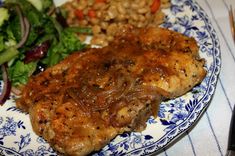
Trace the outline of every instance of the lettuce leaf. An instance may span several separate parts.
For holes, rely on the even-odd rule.
[[[42,62],[48,66],[52,66],[56,64],[72,53],[79,50],[83,49],[86,45],[80,41],[78,36],[73,30],[72,32],[70,28],[66,28],[62,30],[60,36],[59,41],[55,40],[54,40],[48,53],[47,56]],[[83,31],[79,29],[78,29],[77,31]],[[82,27],[81,29],[83,29]]]
[[[36,72],[41,63],[45,67],[49,67],[54,65],[58,63],[70,54],[76,51],[83,49],[86,45],[79,40],[77,33],[91,34],[91,29],[85,28],[76,28],[78,27],[68,28],[70,27],[63,28],[62,25],[57,22],[55,17],[47,15],[47,13],[53,6],[53,0],[40,0],[42,3],[42,10],[36,9],[29,1],[25,0],[5,0],[4,5],[9,11],[9,15],[8,20],[4,20],[4,23],[0,27],[0,65],[7,62],[9,75],[13,86],[18,86],[22,84],[26,84],[30,76]],[[47,40],[50,44],[48,51],[43,58],[39,57],[36,61],[28,63],[24,63],[25,55],[31,50]],[[15,6],[19,6],[22,13],[30,23],[30,29],[29,34],[26,41],[22,47],[18,48],[17,49],[15,45],[20,42],[21,38],[22,38],[20,22],[20,18]],[[1,79],[1,71],[0,73],[0,81]]]
[[[16,63],[10,67],[9,68],[8,70],[11,81],[13,86],[18,86],[22,84],[26,84],[27,83],[29,78],[35,70],[37,65],[37,63],[35,62],[33,62],[26,64],[23,62],[18,60],[18,61],[14,62]]]

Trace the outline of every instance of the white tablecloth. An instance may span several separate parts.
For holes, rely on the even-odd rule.
[[[235,102],[235,46],[231,34],[228,13],[231,3],[235,9],[235,0],[196,0],[199,4],[205,11],[209,17],[212,24],[216,31],[219,38],[221,48],[222,66],[220,74],[218,80],[217,87],[213,98],[208,108],[199,121],[189,132],[185,135],[179,139],[172,145],[159,154],[161,156],[222,156],[226,154],[230,121]]]

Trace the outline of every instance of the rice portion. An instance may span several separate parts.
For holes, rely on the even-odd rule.
[[[144,27],[156,27],[163,23],[165,15],[161,10],[170,6],[169,0],[73,0],[68,2],[61,7],[64,12],[65,12],[66,16],[67,23],[71,26],[75,26],[88,27],[92,28],[93,34],[92,41],[91,39],[91,44],[102,46],[106,46],[109,42],[113,40],[115,34],[118,30],[126,25],[132,25],[139,28]],[[80,36],[81,40],[85,39],[85,36]]]

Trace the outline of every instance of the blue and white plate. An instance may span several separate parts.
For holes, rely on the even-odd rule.
[[[147,121],[147,129],[140,133],[135,132],[122,134],[118,136],[100,151],[93,155],[144,155],[161,151],[164,148],[170,144],[176,139],[183,134],[195,124],[208,106],[214,93],[218,75],[220,70],[221,63],[219,42],[216,33],[211,24],[206,14],[196,2],[192,0],[172,0],[172,7],[163,11],[167,14],[166,21],[162,26],[182,33],[195,38],[200,48],[200,56],[206,60],[206,68],[208,72],[206,77],[200,85],[192,89],[192,91],[183,96],[176,99],[164,102],[160,106],[157,120],[152,117]],[[33,132],[28,115],[23,113],[15,107],[15,103],[12,97],[4,106],[0,107],[0,155],[18,155],[31,156],[40,155],[49,156],[56,155],[55,151],[40,137],[39,137]],[[58,5],[67,0],[55,0]],[[0,82],[0,86],[2,86],[2,82]]]

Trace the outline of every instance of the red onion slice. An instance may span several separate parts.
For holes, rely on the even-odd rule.
[[[25,26],[23,17],[22,12],[19,6],[17,5],[16,4],[15,9],[20,19],[21,31],[21,39],[24,35],[25,31]]]
[[[11,89],[11,85],[10,81],[8,77],[7,71],[7,67],[6,69],[7,65],[6,64],[2,64],[1,67],[3,80],[4,84],[3,89],[0,95],[0,105],[3,105],[9,97],[10,95]]]
[[[30,24],[27,18],[25,17],[23,17],[24,27],[24,32],[23,36],[21,40],[17,45],[16,47],[18,48],[22,47],[27,40],[29,33],[30,28]]]
[[[55,11],[56,9],[56,7],[53,2],[53,5],[50,7],[48,13],[47,11],[47,15],[51,16]]]
[[[27,18],[23,16],[22,10],[21,10],[20,6],[16,5],[15,8],[16,12],[20,19],[21,33],[21,41],[15,46],[18,48],[22,47],[26,41],[28,37],[29,34],[30,24]]]

